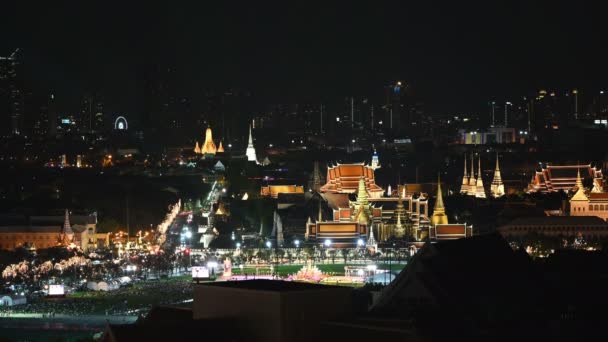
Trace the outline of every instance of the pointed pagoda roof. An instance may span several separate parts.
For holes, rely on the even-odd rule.
[[[367,241],[367,247],[374,247],[378,244],[377,243],[374,237],[374,233],[373,224],[370,228],[370,233],[369,237]]]
[[[580,173],[580,169],[577,170],[577,175],[576,184],[577,190],[576,192],[570,200],[571,201],[587,201],[589,200],[584,190],[585,190],[582,181]]]
[[[65,216],[64,220],[63,229],[62,233],[66,235],[71,234],[73,234],[73,230],[72,230],[69,217],[69,213],[68,209],[65,209]]]
[[[198,141],[196,141],[194,151],[196,154],[200,154],[201,152]]]
[[[477,187],[483,187],[483,182],[481,168],[481,156],[479,156],[478,161],[478,168],[476,184]]]
[[[468,185],[468,179],[467,162],[466,154],[465,152],[464,159],[464,166],[463,181],[463,185]]]
[[[249,128],[249,132],[248,145],[246,149],[246,154],[248,161],[253,161],[257,162],[257,158],[255,148],[253,144],[252,131],[252,127],[250,123]]]
[[[470,172],[469,185],[474,186],[476,186],[476,181],[474,169],[474,153],[471,153],[471,165]]]
[[[215,154],[217,150],[214,141],[213,143],[212,131],[210,127],[209,126],[206,130],[205,136],[205,140],[201,148],[201,153],[204,154]]]
[[[217,153],[224,153],[224,150],[223,145],[221,140],[219,143],[219,147],[217,149]]]
[[[431,222],[433,225],[442,224],[448,224],[448,219],[446,213],[445,215],[445,210],[442,193],[440,180],[440,176],[438,175],[437,198],[434,206],[433,213],[431,218]]]
[[[496,155],[496,163],[494,175],[492,183],[498,185],[498,184],[502,184],[502,182],[499,164],[499,160],[498,153]]]

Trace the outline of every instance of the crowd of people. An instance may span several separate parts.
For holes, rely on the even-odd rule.
[[[57,314],[64,315],[124,315],[147,311],[154,305],[166,305],[177,304],[193,298],[192,286],[191,281],[184,279],[172,279],[165,281],[147,281],[137,283],[130,287],[125,287],[106,292],[101,291],[95,292],[82,292],[75,296],[69,295],[65,298],[55,298],[51,299],[43,298],[32,299],[28,304],[9,307],[0,307],[0,313],[4,314],[9,312],[23,314],[39,314],[45,317],[53,317]]]

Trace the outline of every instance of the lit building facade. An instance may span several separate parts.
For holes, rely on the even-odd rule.
[[[280,193],[289,193],[287,194],[295,193],[299,193],[303,194],[304,190],[303,186],[293,185],[270,185],[266,186],[262,186],[260,191],[260,195],[266,197],[270,197],[276,199]]]
[[[13,250],[22,246],[27,246],[37,249],[44,249],[52,247],[72,245],[82,248],[83,251],[91,250],[103,246],[109,246],[109,234],[101,234],[96,232],[96,226],[97,220],[95,215],[85,216],[71,215],[66,211],[65,216],[33,216],[28,219],[24,219],[22,224],[13,224],[0,226],[0,249],[5,250]]]
[[[600,218],[605,221],[608,221],[608,193],[604,193],[602,187],[601,192],[592,192],[586,193],[586,190],[583,185],[581,175],[580,177],[580,170],[577,175],[576,184],[576,191],[570,199],[570,216],[595,216]]]
[[[569,191],[576,187],[577,171],[580,170],[582,179],[589,178],[593,179],[593,186],[591,192],[603,192],[603,175],[601,170],[588,164],[580,165],[547,165],[542,167],[540,171],[536,171],[533,176],[531,181],[528,186],[527,191],[529,193],[541,192],[542,193],[564,191]]]

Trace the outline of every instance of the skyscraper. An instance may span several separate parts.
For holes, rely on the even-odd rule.
[[[16,135],[21,134],[22,118],[22,99],[20,87],[19,87],[17,78],[19,62],[17,56],[19,52],[19,49],[17,49],[7,57],[0,57],[0,106],[5,108],[0,108],[0,112],[6,111],[10,120],[10,133]]]
[[[392,133],[396,133],[400,131],[402,127],[402,118],[403,110],[402,105],[403,89],[404,87],[400,81],[396,82],[386,86],[386,103],[384,107],[386,112],[385,118],[385,122],[383,124],[386,130]]]

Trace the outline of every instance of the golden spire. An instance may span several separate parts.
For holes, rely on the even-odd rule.
[[[212,135],[212,131],[210,127],[206,128],[205,140],[202,147],[201,148],[201,153],[204,154],[216,154],[217,149],[213,141]]]
[[[585,190],[583,185],[582,180],[580,173],[580,169],[578,169],[577,174],[576,184],[577,190],[576,192],[571,199],[571,201],[588,201],[588,197],[586,195],[584,190]]]
[[[198,142],[197,140],[196,142],[194,151],[196,154],[200,154],[201,152]]]
[[[467,163],[466,154],[465,152],[464,159],[464,166],[463,181],[463,185],[468,185],[468,178]]]
[[[434,207],[433,214],[431,218],[431,224],[435,225],[442,224],[448,224],[448,219],[445,211],[442,194],[440,181],[440,177],[438,174],[437,197]]]
[[[220,141],[219,144],[219,146],[217,150],[217,153],[224,153],[224,149],[222,143],[222,141]]]
[[[367,193],[365,185],[364,177],[361,177],[359,181],[358,193],[356,203],[356,211],[355,215],[354,220],[360,223],[368,224],[370,221],[369,205]]]
[[[580,169],[577,169],[577,176],[576,183],[575,183],[578,189],[583,188],[582,178],[581,177],[580,173]]]
[[[363,177],[361,177],[359,181],[358,188],[357,200],[357,204],[362,205],[367,205],[368,203],[368,198],[367,191],[365,186],[365,182]]]

